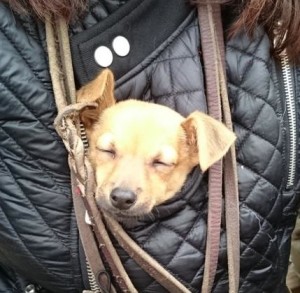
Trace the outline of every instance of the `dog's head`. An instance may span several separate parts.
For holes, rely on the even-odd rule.
[[[203,113],[196,112],[185,118],[176,112],[164,106],[135,100],[129,100],[116,103],[114,96],[114,79],[112,73],[108,70],[104,70],[97,78],[78,91],[78,101],[94,101],[98,104],[98,108],[84,109],[81,113],[81,119],[86,127],[89,143],[89,157],[94,169],[97,187],[96,192],[96,198],[98,205],[118,218],[135,217],[147,214],[156,206],[171,198],[182,186],[192,168],[199,164],[202,171],[205,171],[225,154],[235,139],[235,135],[222,124]]]

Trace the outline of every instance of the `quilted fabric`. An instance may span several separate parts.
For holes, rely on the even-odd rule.
[[[80,292],[81,282],[78,258],[78,238],[70,191],[70,181],[65,149],[54,129],[52,124],[56,114],[56,109],[52,93],[52,89],[45,52],[43,47],[44,41],[38,33],[39,29],[32,20],[23,25],[23,20],[15,18],[4,4],[0,3],[0,139],[1,143],[0,152],[0,259],[0,279],[2,279],[2,272],[1,267],[14,268],[23,277],[24,285],[28,282],[37,282],[56,292]],[[10,291],[19,293],[24,291],[20,281],[14,284]],[[5,270],[12,280],[16,278],[15,273]]]
[[[201,175],[197,167],[191,174],[181,192],[172,200],[156,208],[149,218],[141,220],[136,226],[128,228],[125,227],[130,236],[138,242],[140,246],[156,259],[175,276],[188,288],[193,292],[199,292],[203,275],[205,255],[205,249],[207,209],[207,191],[206,186],[207,178]],[[139,292],[168,292],[139,268],[131,258],[119,248],[117,243],[115,243],[127,271]]]
[[[241,246],[241,273],[240,292],[281,292],[282,288],[285,283],[285,271],[289,255],[289,240],[286,236],[292,231],[296,212],[295,200],[299,200],[299,191],[297,191],[297,198],[294,191],[285,190],[283,172],[278,171],[286,169],[287,160],[285,162],[282,126],[282,101],[278,96],[277,81],[274,77],[275,67],[269,56],[269,42],[266,36],[258,31],[255,43],[249,40],[244,35],[228,43],[227,57],[229,82],[229,91],[231,99],[233,112],[233,120],[238,138],[236,146],[237,150],[240,200]]]
[[[77,22],[75,23],[71,26],[70,31],[72,35],[75,35],[86,30],[87,29],[92,27],[107,17],[128,1],[129,0],[104,0],[100,1],[96,0],[90,0],[88,3],[89,8],[85,14],[82,20],[83,21]]]
[[[289,236],[293,228],[296,212],[296,204],[299,200],[299,191],[284,190],[284,172],[277,172],[286,168],[282,126],[282,100],[279,98],[275,64],[270,58],[269,49],[269,40],[263,32],[259,31],[254,41],[244,36],[239,36],[227,44],[227,70],[229,82],[229,90],[234,126],[238,139],[236,144],[237,152],[240,199],[241,251],[241,269],[240,292],[284,292],[286,270],[289,252]],[[142,72],[120,86],[117,91],[117,96],[126,98],[130,96],[141,98],[169,106],[186,115],[200,106],[203,99],[203,90],[196,87],[202,82],[197,51],[198,28],[195,22],[187,27],[173,43],[166,42],[164,49],[147,68],[135,70]],[[134,230],[128,229],[131,236],[151,255],[157,259],[180,280],[195,293],[200,291],[203,272],[203,258],[205,253],[206,217],[206,199],[200,191],[193,196],[197,198],[191,205],[187,199],[187,206],[182,210],[177,210],[165,219],[161,219],[163,213],[151,223],[140,223]],[[120,252],[125,261],[125,265],[140,292],[164,292],[163,288],[142,272],[124,253]],[[219,263],[213,292],[226,292],[228,284],[226,248],[226,234],[222,230]],[[182,82],[184,72],[194,73]],[[139,85],[138,89],[132,85]]]
[[[78,237],[70,195],[69,176],[64,148],[53,128],[52,124],[56,113],[45,52],[44,28],[31,19],[14,16],[4,4],[0,4],[0,176],[0,292],[22,293],[28,283],[41,285],[49,292],[82,292],[82,274],[78,257]],[[281,75],[269,53],[269,41],[263,31],[258,31],[254,39],[250,40],[243,34],[227,43],[227,68],[229,92],[234,125],[238,138],[236,146],[237,152],[240,197],[241,253],[241,268],[240,293],[285,292],[285,276],[289,253],[290,235],[294,225],[299,197],[298,175],[293,189],[285,189],[289,145],[287,136],[284,96],[280,93]],[[153,216],[140,222],[134,227],[125,227],[130,235],[134,239],[193,292],[199,292],[201,287],[205,249],[207,206],[207,174],[201,174],[195,168],[177,198],[153,210]],[[173,33],[137,66],[117,80],[116,97],[120,100],[131,97],[165,105],[174,109],[186,116],[195,110],[206,111],[206,104],[202,68],[199,56],[199,31],[195,14],[190,14]],[[90,10],[84,20],[71,28],[71,35],[84,34],[97,23],[119,8],[124,1],[102,1],[92,0]],[[116,243],[120,257],[139,292],[167,292],[138,267]],[[219,262],[213,292],[220,293],[228,292],[226,242],[226,232],[222,222]],[[299,97],[299,80],[294,80],[295,96]]]
[[[137,67],[117,81],[116,98],[120,100],[131,98],[138,98],[148,102],[152,102],[164,105],[174,109],[185,116],[196,110],[206,112],[206,103],[204,91],[204,85],[203,74],[199,58],[198,47],[199,45],[198,26],[194,19],[194,14],[184,22],[168,40],[147,58],[144,61],[142,65]],[[186,74],[191,68],[195,69],[187,75]]]

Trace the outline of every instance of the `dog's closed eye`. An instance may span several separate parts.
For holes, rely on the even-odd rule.
[[[116,157],[117,153],[114,143],[113,136],[111,133],[105,133],[104,135],[100,136],[97,142],[96,147],[97,151],[110,157],[114,159]]]
[[[169,146],[164,146],[159,153],[152,161],[151,163],[154,168],[159,170],[162,169],[170,169],[176,165],[178,156],[176,151],[171,147]]]
[[[165,162],[161,161],[163,160],[158,159],[154,159],[152,163],[153,166],[156,167],[164,166],[165,167],[171,167],[175,165],[175,163]]]
[[[97,150],[108,155],[112,158],[115,158],[116,156],[116,150],[112,149],[105,149],[97,147]]]

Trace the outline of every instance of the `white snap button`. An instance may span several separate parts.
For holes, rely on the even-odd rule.
[[[130,51],[130,46],[129,42],[125,37],[121,36],[116,36],[118,37],[115,37],[112,43],[113,48],[116,54],[122,57],[124,57],[128,55]]]
[[[113,55],[110,49],[104,46],[99,46],[95,51],[94,56],[95,60],[99,65],[103,67],[107,67],[111,65],[113,61]]]

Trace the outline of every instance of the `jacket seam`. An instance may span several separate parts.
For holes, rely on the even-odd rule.
[[[48,175],[47,177],[51,179],[53,183],[53,185],[57,187],[57,192],[61,193],[63,195],[67,196],[66,191],[63,190],[58,184],[54,178],[50,171],[43,167],[43,165],[40,160],[40,159],[34,156],[33,156],[24,149],[8,132],[4,130],[4,128],[0,126],[0,130],[6,134],[6,136],[14,142],[16,147],[22,152],[26,155],[31,159],[39,163],[37,165],[40,171],[44,172],[44,174]]]
[[[49,232],[50,230],[51,232],[51,233],[59,242],[63,246],[67,249],[68,253],[70,253],[69,249],[63,242],[52,228],[50,227],[42,216],[40,212],[36,209],[34,205],[30,199],[30,197],[26,197],[25,193],[21,187],[18,182],[12,174],[11,170],[9,168],[2,158],[1,153],[0,155],[0,159],[3,164],[3,165],[10,176],[16,184],[16,186],[18,189],[23,195],[24,199],[30,204],[30,210],[34,211],[36,214],[40,216],[40,218],[47,228]],[[19,234],[18,234],[19,236],[21,235]]]
[[[9,33],[6,30],[6,29],[1,26],[0,25],[0,30],[4,35],[9,42],[15,49],[25,62],[26,64],[29,68],[31,72],[33,72],[34,75],[37,80],[41,82],[42,86],[43,85],[47,82],[44,80],[43,80],[33,68],[30,64],[26,57],[25,56],[22,52],[17,44],[9,37]]]
[[[22,100],[17,98],[18,94],[17,96],[12,89],[0,79],[0,87],[2,83],[2,85],[4,89],[5,90],[10,94],[12,95],[15,100],[16,101],[20,103],[32,116],[35,120],[37,120],[44,129],[56,142],[61,143],[61,142],[54,134],[40,119],[29,106],[25,104]]]
[[[250,90],[246,89],[240,85],[237,85],[231,82],[229,83],[234,89],[238,90],[242,90],[241,91],[246,93],[250,95],[251,95],[252,98],[258,99],[262,101],[271,108],[273,109],[273,110],[277,117],[278,116],[278,112],[272,104],[260,95],[254,93]],[[268,91],[268,95],[270,91],[270,89],[269,88]]]
[[[1,210],[7,221],[18,237],[18,238],[22,244],[22,245],[28,254],[29,255],[35,260],[34,263],[39,265],[38,266],[46,273],[49,274],[54,277],[56,278],[60,276],[48,270],[46,266],[40,265],[43,263],[41,258],[40,258],[37,256],[33,255],[30,251],[30,249],[26,246],[25,241],[24,242],[21,235],[17,233],[15,229],[5,212],[3,208],[1,208]],[[39,262],[35,261],[38,260]]]
[[[274,147],[276,151],[278,151],[282,156],[282,153],[273,142],[271,142],[265,137],[261,134],[258,133],[252,130],[254,129],[250,128],[249,128],[241,123],[236,121],[233,121],[236,127],[238,127],[242,128],[251,134],[261,139],[272,146],[273,147]],[[277,142],[278,144],[278,141]]]

